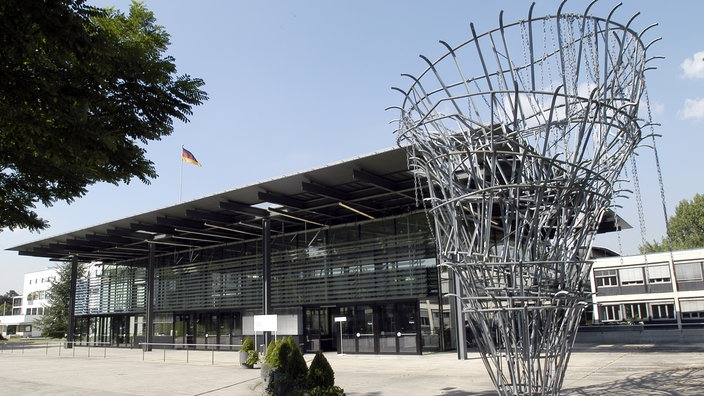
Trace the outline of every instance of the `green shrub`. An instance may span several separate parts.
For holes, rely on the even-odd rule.
[[[280,347],[282,340],[272,340],[268,346],[265,354],[264,361],[268,363],[272,368],[276,368],[280,367],[280,362],[278,359],[278,350]]]
[[[308,396],[345,396],[344,390],[336,385],[331,387],[314,387],[304,395]]]
[[[289,351],[286,360],[282,362],[282,368],[290,378],[297,380],[307,381],[308,367],[298,346],[293,341],[292,337],[288,337],[287,343]]]
[[[311,363],[308,373],[308,384],[310,389],[314,389],[318,387],[325,388],[329,388],[334,386],[335,379],[334,376],[334,371],[322,352],[318,351]]]
[[[269,359],[272,363],[278,362],[279,366],[271,372],[270,378],[267,388],[267,394],[277,396],[302,396],[307,389],[307,376],[308,368],[298,346],[294,343],[292,338],[289,337],[276,343],[275,350],[276,357]]]
[[[251,368],[252,367],[256,364],[259,363],[260,359],[259,353],[255,350],[251,350],[247,351],[248,355],[246,360],[245,365]]]
[[[254,343],[251,337],[247,336],[244,341],[241,348],[241,351],[245,352],[254,351],[255,349]]]
[[[266,381],[267,385],[266,390],[267,394],[273,396],[345,396],[344,389],[334,385],[334,371],[322,352],[317,352],[309,369],[298,346],[290,336],[270,343],[265,354],[263,368],[267,365]]]

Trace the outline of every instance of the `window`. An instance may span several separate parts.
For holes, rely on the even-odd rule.
[[[648,318],[647,307],[645,303],[630,303],[628,304],[624,304],[624,319],[631,321],[638,321],[643,320]]]
[[[704,312],[682,312],[682,319],[704,319]]]
[[[686,314],[695,314],[695,313],[704,315],[704,299],[699,299],[695,300],[680,300],[680,307],[684,318]]]
[[[656,320],[661,319],[674,319],[674,304],[652,304],[651,307],[652,315],[652,319]]]
[[[691,281],[702,280],[701,263],[698,262],[694,263],[681,263],[675,264],[675,273],[677,281]]]
[[[26,311],[26,315],[30,315],[31,313],[31,308],[27,308]]]
[[[32,308],[31,311],[31,315],[37,315],[37,308]]]
[[[652,284],[657,283],[667,283],[671,282],[670,272],[668,265],[655,265],[646,267],[646,272],[648,280],[648,283]]]
[[[617,321],[621,320],[621,313],[619,305],[607,305],[601,307],[602,321],[606,322],[611,321]]]
[[[644,282],[643,274],[643,270],[642,266],[637,268],[625,268],[619,270],[619,275],[622,285],[630,285],[643,284]]]
[[[595,270],[594,274],[597,287],[618,286],[617,277],[617,273],[615,269],[610,270]]]

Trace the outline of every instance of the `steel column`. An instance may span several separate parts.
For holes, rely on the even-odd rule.
[[[262,272],[263,280],[263,311],[264,315],[270,315],[272,310],[271,301],[271,223],[271,219],[265,216],[262,220],[262,242],[263,274]],[[270,332],[264,332],[264,344],[268,346],[270,339]]]
[[[67,332],[66,336],[67,338],[67,348],[73,348],[75,325],[75,309],[76,291],[78,272],[78,262],[76,257],[72,255],[71,262],[71,276],[70,283],[68,315]]]
[[[151,351],[152,347],[151,344],[153,340],[153,318],[154,314],[153,311],[154,289],[154,271],[155,251],[155,247],[153,243],[149,243],[149,250],[147,266],[146,293],[146,318],[145,343],[143,346],[143,351]]]

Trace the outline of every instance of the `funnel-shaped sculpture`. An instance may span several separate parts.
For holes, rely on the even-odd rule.
[[[447,51],[435,63],[422,56],[429,66],[419,77],[410,76],[410,88],[401,91],[404,97],[397,134],[398,142],[408,150],[411,169],[416,172],[425,203],[433,217],[437,243],[443,266],[451,268],[458,286],[457,296],[496,388],[501,395],[558,395],[588,292],[590,262],[583,257],[605,212],[610,208],[620,171],[642,139],[637,109],[645,88],[643,76],[648,60],[642,32],[635,32],[630,25],[612,21],[616,8],[605,18],[589,15],[589,8],[582,14],[564,14],[562,5],[555,16],[533,17],[531,7],[528,19],[505,25],[500,17],[498,28],[478,35],[471,25],[471,39],[455,47],[442,42]]]

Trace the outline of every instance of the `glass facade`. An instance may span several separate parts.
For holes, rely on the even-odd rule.
[[[420,353],[424,350],[442,350],[448,308],[438,296],[441,289],[433,239],[424,212],[327,228],[315,228],[293,233],[273,229],[270,241],[271,303],[274,313],[293,314],[296,319],[290,329],[308,349],[341,350],[347,353]],[[263,255],[261,238],[200,249],[178,250],[154,257],[153,341],[172,344],[219,345],[239,344],[247,326],[245,318],[261,313],[263,301]],[[106,266],[92,277],[78,280],[76,297],[76,340],[80,342],[103,342],[115,345],[135,345],[144,340],[147,287],[147,257]],[[346,322],[335,322],[335,318],[345,317]]]

